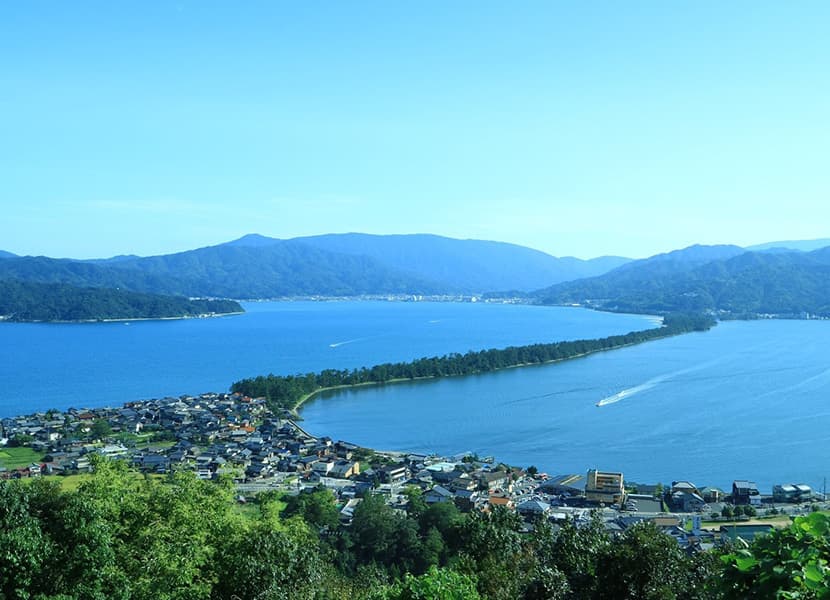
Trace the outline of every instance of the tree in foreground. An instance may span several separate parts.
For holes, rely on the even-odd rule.
[[[480,596],[477,590],[475,578],[444,568],[431,567],[425,574],[417,577],[407,574],[401,583],[397,584],[385,596],[383,600],[480,600]]]
[[[710,600],[718,597],[712,586],[714,579],[710,570],[711,562],[698,561],[687,556],[672,537],[664,533],[653,523],[643,522],[630,527],[613,543],[606,546],[598,561],[596,590],[594,597],[598,600],[693,600]]]
[[[798,517],[789,528],[771,532],[755,539],[748,549],[738,550],[722,557],[725,568],[723,575],[723,586],[727,598],[744,600],[773,598],[774,599],[830,599],[830,516],[816,512],[802,517]]]

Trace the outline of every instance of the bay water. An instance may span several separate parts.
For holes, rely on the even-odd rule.
[[[751,479],[767,492],[774,483],[803,482],[820,489],[830,468],[830,321],[723,322],[709,332],[684,335],[549,365],[512,369],[480,375],[329,392],[301,408],[306,430],[380,449],[450,454],[471,451],[517,465],[534,465],[552,474],[581,473],[590,468],[622,471],[628,480],[650,482],[690,479],[697,484],[729,488],[733,479]],[[247,314],[227,318],[82,324],[0,324],[0,417],[54,408],[116,406],[131,400],[228,390],[232,381],[260,374],[293,374],[332,368],[351,368],[478,349],[612,335],[654,326],[652,317],[601,313],[575,308],[466,303],[334,302],[246,303]]]
[[[54,408],[118,406],[128,401],[213,391],[224,392],[238,379],[263,374],[296,374],[331,368],[353,368],[455,352],[557,340],[599,337],[652,327],[653,319],[641,316],[600,313],[578,309],[478,303],[367,302],[246,302],[246,313],[222,318],[98,323],[40,324],[28,323],[0,323],[0,418]]]
[[[805,483],[820,491],[830,470],[830,321],[755,321],[722,323],[709,332],[687,334],[554,364],[507,370],[480,375],[330,392],[303,406],[306,429],[374,448],[450,454],[471,451],[516,465],[534,465],[550,474],[583,473],[590,468],[623,472],[628,480],[649,483],[690,480],[699,486],[713,485],[729,491],[735,478],[756,481],[764,494],[776,483]]]

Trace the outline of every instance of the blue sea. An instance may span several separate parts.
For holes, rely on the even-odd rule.
[[[564,339],[591,338],[648,328],[654,320],[641,316],[600,313],[580,309],[480,303],[365,302],[309,302],[246,302],[244,315],[208,319],[72,324],[34,324],[0,323],[0,417],[56,408],[120,405],[127,401],[212,391],[227,391],[234,380],[261,374],[295,374],[331,368],[352,368],[456,352]]]
[[[534,465],[552,474],[581,473],[591,467],[622,471],[628,480],[650,482],[690,479],[699,485],[730,486],[733,479],[754,479],[767,492],[774,483],[803,482],[819,489],[830,469],[830,321],[723,322],[709,332],[683,335],[556,364],[508,370],[484,375],[340,391],[306,404],[301,413],[310,432],[377,448],[449,454],[472,450],[516,465]],[[0,417],[54,408],[118,405],[130,400],[227,390],[234,380],[265,373],[289,374],[331,368],[349,368],[478,349],[611,335],[654,326],[654,318],[596,312],[575,308],[487,304],[368,302],[283,302],[247,304],[245,315],[214,319],[96,324],[0,324]]]
[[[589,467],[623,472],[627,480],[649,483],[683,480],[730,489],[733,479],[755,480],[764,494],[776,483],[806,483],[819,491],[830,472],[830,321],[756,321],[722,323],[707,333],[693,333],[559,363],[472,376],[334,392],[309,403],[302,409],[305,429],[371,447],[451,454],[472,451],[516,465],[534,465],[550,474],[584,473]]]

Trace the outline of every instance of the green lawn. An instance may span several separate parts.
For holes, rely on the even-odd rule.
[[[45,479],[59,483],[63,492],[71,492],[76,491],[81,484],[91,479],[92,475],[91,473],[79,473],[81,474],[67,475],[56,475],[44,476]],[[153,479],[161,479],[165,477],[161,475],[152,474],[149,476]],[[136,478],[141,478],[145,475],[135,472],[134,474]]]
[[[238,503],[234,505],[234,512],[235,512],[243,517],[247,520],[254,520],[259,518],[261,513],[258,505],[254,503],[240,504]]]
[[[0,466],[10,470],[23,467],[27,467],[31,464],[37,462],[41,462],[44,454],[34,451],[30,448],[26,447],[17,447],[15,448],[5,447],[0,450]]]
[[[161,450],[168,449],[174,446],[177,443],[174,441],[160,441],[156,442],[146,442],[146,449],[157,450]],[[145,447],[145,444],[141,443],[142,444],[137,444],[137,447]]]
[[[714,521],[708,521],[704,520],[701,525],[703,529],[716,529],[722,526],[768,524],[778,527],[787,527],[792,521],[789,515],[780,515],[760,516],[753,517],[748,520]]]
[[[76,491],[80,485],[91,478],[91,474],[87,473],[82,474],[70,475],[60,475],[46,476],[43,478],[59,483],[62,491],[67,492]]]

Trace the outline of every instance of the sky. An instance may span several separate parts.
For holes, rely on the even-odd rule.
[[[591,257],[610,254],[641,257],[697,243],[746,245],[774,240],[830,237],[830,3],[741,1],[613,2],[366,1],[240,2],[67,2],[0,2],[0,249],[22,254],[85,258],[129,254],[162,254],[224,242],[251,232],[283,238],[332,232],[423,233],[514,242],[561,256]]]

